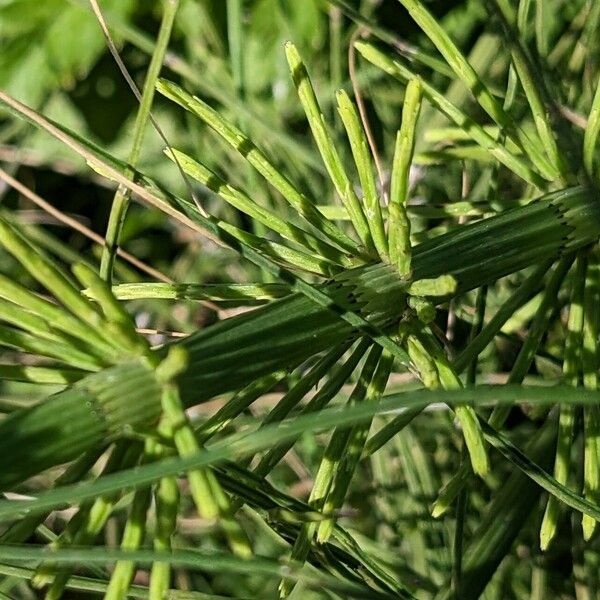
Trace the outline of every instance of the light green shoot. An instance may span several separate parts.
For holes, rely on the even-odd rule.
[[[286,55],[293,80],[312,132],[314,138],[326,168],[339,196],[347,210],[354,228],[368,252],[373,252],[375,249],[368,222],[338,153],[336,149],[319,105],[306,68],[296,48],[292,43],[288,42],[285,47]]]
[[[547,331],[551,316],[554,310],[556,298],[563,281],[573,261],[572,256],[567,256],[560,261],[547,282],[542,300],[534,318],[527,337],[515,361],[507,383],[512,384],[518,384],[522,383],[531,366],[543,336]],[[491,341],[493,331],[499,331],[502,325],[536,288],[538,282],[550,265],[542,264],[523,285],[521,289],[498,311],[498,315],[482,331],[482,337]],[[432,509],[432,514],[439,518],[451,505],[467,480],[469,473],[468,466],[461,466],[458,472],[442,490]],[[488,422],[495,429],[501,428],[510,414],[510,406],[499,406],[494,408]],[[467,366],[469,353],[465,352],[456,360],[457,369],[462,370]]]
[[[583,384],[586,389],[596,391],[598,387],[598,357],[597,344],[599,324],[600,290],[600,277],[597,250],[589,252],[584,295],[584,313],[582,354]],[[600,499],[600,412],[598,406],[585,406],[584,414],[584,496],[596,505]],[[588,515],[583,515],[582,520],[583,537],[586,541],[590,540],[597,526],[597,521]]]
[[[87,325],[88,339],[103,348],[115,347],[114,341],[103,330],[103,320],[100,314],[88,299],[84,298],[76,287],[48,257],[42,255],[23,237],[11,226],[0,218],[0,237],[1,243],[8,252],[12,254],[35,279],[47,289],[81,322]]]
[[[0,364],[0,379],[12,381],[20,381],[30,383],[60,385],[66,385],[74,383],[84,375],[84,372],[77,369],[29,366],[24,365]]]
[[[355,106],[344,90],[339,90],[336,95],[338,106],[338,110],[346,131],[351,147],[363,193],[366,214],[372,237],[380,258],[385,259],[388,253],[388,245],[384,227],[381,204],[376,184],[371,156],[369,150],[368,141]]]
[[[306,272],[317,274],[327,278],[339,271],[339,267],[334,263],[320,256],[313,254],[262,238],[249,232],[245,231],[226,222],[222,221],[218,225],[225,231],[247,246],[268,257],[278,264],[289,265]]]
[[[504,101],[504,110],[509,111],[514,103],[518,87],[518,76],[512,61],[509,68],[507,88]],[[527,22],[531,4],[531,0],[520,0],[519,2],[517,18],[517,29],[520,34],[525,34]]]
[[[457,287],[457,281],[452,275],[446,274],[433,279],[423,279],[412,282],[408,288],[408,293],[412,295],[423,296],[438,296],[443,297],[454,293]]]
[[[549,29],[548,22],[551,9],[550,4],[547,0],[536,0],[535,5],[535,29],[536,43],[538,54],[543,58],[547,57],[549,49]]]
[[[408,297],[407,302],[408,306],[415,312],[419,321],[425,324],[429,323],[434,320],[436,312],[435,306],[429,301],[427,299],[420,296],[412,295]]]
[[[155,502],[156,524],[154,535],[154,548],[158,551],[166,551],[171,549],[171,539],[175,531],[179,504],[179,492],[177,481],[174,477],[164,477],[159,483],[154,495]],[[171,566],[169,562],[157,561],[153,563],[150,575],[149,600],[163,600],[171,582]]]
[[[39,337],[45,338],[49,340],[56,340],[65,339],[65,337],[53,332],[49,324],[43,319],[35,314],[24,311],[18,305],[0,299],[0,320],[4,321],[10,324],[15,325]]]
[[[438,370],[434,360],[417,337],[412,334],[406,335],[407,350],[411,360],[415,367],[424,386],[428,389],[439,389],[441,384]]]
[[[253,302],[270,300],[288,296],[291,292],[288,285],[277,283],[231,284],[158,283],[131,283],[115,285],[112,289],[113,293],[118,300],[154,299],[189,300],[208,300],[214,302],[238,302],[242,304]],[[86,294],[90,295],[92,290],[85,290]]]
[[[149,487],[136,490],[122,536],[121,549],[126,550],[138,550],[143,542],[146,529],[146,518],[151,498],[151,491]],[[135,561],[121,560],[116,563],[104,596],[105,600],[125,600],[128,596],[128,592],[135,573]]]
[[[134,127],[132,146],[128,158],[128,166],[126,175],[129,179],[134,177],[133,169],[137,166],[141,152],[144,135],[148,121],[151,117],[151,110],[155,89],[155,84],[160,72],[168,46],[173,25],[179,4],[179,0],[169,0],[162,3],[163,11],[160,29],[146,76]],[[101,277],[111,284],[113,266],[120,236],[130,199],[131,192],[126,188],[119,186],[113,200],[106,235],[106,244],[103,249],[100,271]]]
[[[549,112],[542,94],[539,77],[535,75],[534,70],[521,43],[508,23],[501,8],[496,0],[486,0],[489,10],[495,14],[501,19],[505,32],[505,37],[509,45],[514,66],[524,91],[530,107],[539,139],[551,162],[554,178],[559,178],[564,181],[568,181],[568,167],[557,144],[548,116]],[[527,148],[532,160],[535,160],[531,151],[531,147],[528,143]],[[521,136],[521,142],[525,141]]]
[[[323,257],[347,267],[352,265],[347,255],[308,232],[278,216],[272,211],[258,204],[246,194],[223,181],[209,169],[188,155],[176,149],[168,149],[164,152],[171,160],[175,160],[188,175],[200,182],[233,206],[285,238],[318,252]]]
[[[198,511],[203,518],[210,519],[217,519],[222,526],[232,551],[239,556],[248,557],[252,556],[252,550],[247,536],[232,514],[230,502],[228,497],[219,484],[214,473],[208,469],[196,469],[187,473],[191,494]],[[179,455],[183,457],[199,452],[200,448],[180,400],[176,385],[167,382],[163,387],[162,401],[164,414],[167,421],[173,432],[173,439]]]
[[[596,177],[594,158],[597,143],[600,132],[600,79],[597,84],[588,118],[587,126],[585,129],[583,147],[583,157],[584,165],[588,174],[592,179]]]
[[[545,186],[544,178],[550,180],[554,178],[554,171],[550,168],[542,171],[544,179],[521,157],[510,151],[496,140],[481,126],[447,99],[445,95],[424,80],[421,81],[423,94],[436,108],[457,126],[469,134],[472,139],[513,172],[526,181],[541,189]],[[386,54],[367,42],[360,41],[355,43],[356,48],[364,58],[403,83],[407,83],[416,76],[413,72],[397,60],[393,60]]]
[[[94,331],[85,323],[55,304],[35,294],[19,284],[0,273],[0,297],[5,299],[40,317],[54,328],[84,341],[95,341],[98,337]]]
[[[33,334],[13,328],[0,325],[0,343],[7,347],[56,359],[71,367],[91,371],[96,371],[111,364],[96,356],[86,350],[82,351],[67,342],[59,341],[55,339],[45,339],[37,334]]]
[[[334,224],[323,217],[314,204],[295,187],[286,176],[281,173],[277,168],[266,156],[243,132],[200,99],[192,96],[174,83],[160,79],[157,83],[157,90],[166,97],[172,100],[201,119],[210,127],[230,146],[235,150],[265,178],[298,213],[304,219],[346,252],[350,254],[356,254],[356,242],[349,237]]]
[[[435,278],[436,279],[418,279],[417,281],[413,281],[408,287],[408,293],[417,296],[447,296],[454,293],[458,284],[455,278],[451,275],[446,274]]]
[[[407,86],[404,101],[401,127],[397,135],[391,177],[388,229],[390,254],[391,263],[396,264],[401,277],[409,279],[411,271],[410,222],[408,218],[406,207],[408,199],[408,194],[410,171],[414,151],[416,124],[420,110],[422,93],[420,80],[416,78],[410,80]]]
[[[414,20],[430,39],[459,79],[469,88],[480,105],[501,127],[506,127],[511,118],[505,113],[500,104],[477,74],[469,62],[436,19],[431,14],[419,0],[399,0],[408,11]]]
[[[90,290],[92,296],[99,304],[108,322],[107,329],[113,332],[115,339],[121,343],[124,349],[135,355],[147,356],[150,350],[149,345],[143,337],[137,334],[134,321],[121,304],[114,296],[108,284],[89,267],[81,262],[72,267],[73,272],[80,282]]]
[[[455,413],[459,423],[460,423],[473,470],[477,475],[484,477],[489,471],[489,459],[487,454],[480,424],[477,415],[472,407],[464,405],[454,407]],[[424,333],[415,334],[415,340],[422,348],[422,352],[426,352],[434,363],[439,379],[439,385],[446,390],[454,390],[462,388],[462,383],[453,369],[446,357],[437,344],[432,335]]]

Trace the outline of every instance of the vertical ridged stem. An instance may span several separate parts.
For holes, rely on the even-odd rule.
[[[172,477],[166,477],[161,479],[154,493],[156,516],[156,524],[153,541],[155,551],[166,551],[171,549],[171,539],[176,529],[177,517],[179,506],[179,490],[176,478]],[[158,561],[153,563],[150,575],[149,600],[163,600],[171,582],[171,563]]]
[[[374,243],[380,258],[385,259],[388,253],[388,245],[384,225],[381,206],[374,175],[373,164],[366,135],[358,113],[354,105],[345,91],[339,90],[336,95],[339,113],[343,122],[350,145],[362,189],[364,205],[368,223]]]
[[[151,497],[150,487],[136,490],[125,526],[121,543],[121,550],[137,550],[143,542],[146,529],[146,519]],[[128,592],[135,574],[135,562],[122,560],[116,562],[103,600],[123,600],[128,597]]]

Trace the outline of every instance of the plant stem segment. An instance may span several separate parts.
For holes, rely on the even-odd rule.
[[[335,313],[350,310],[361,315],[378,328],[386,329],[396,325],[406,309],[406,290],[411,282],[402,280],[392,265],[378,263],[341,272],[320,288],[333,300],[328,308],[319,306],[304,295],[291,295],[266,306],[216,324],[179,342],[189,353],[189,366],[178,380],[184,406],[190,406],[243,386],[273,372],[292,368],[317,353],[358,336],[359,332]],[[72,460],[90,448],[127,431],[156,423],[161,410],[160,391],[153,369],[140,361],[131,361],[85,378],[72,387],[35,407],[16,412],[0,423],[0,489],[7,489],[31,475],[51,466]],[[555,192],[527,205],[449,232],[415,247],[412,258],[413,277],[416,281],[450,275],[456,280],[455,294],[460,294],[531,265],[571,252],[596,240],[600,234],[600,205],[594,192],[578,187]]]

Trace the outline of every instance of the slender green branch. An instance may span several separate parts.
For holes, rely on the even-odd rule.
[[[179,5],[179,0],[163,0],[163,11],[161,25],[144,83],[141,99],[134,126],[132,147],[128,156],[128,164],[131,168],[126,171],[126,177],[133,178],[135,174],[134,170],[138,163],[142,148],[143,139],[148,121],[151,116],[151,111],[155,90],[155,85],[160,73],[168,46],[174,21]],[[100,272],[102,278],[111,284],[113,266],[122,229],[130,199],[130,191],[120,186],[114,196],[105,237],[106,243],[103,249]]]

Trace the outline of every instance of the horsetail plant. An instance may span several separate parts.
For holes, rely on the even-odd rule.
[[[463,84],[491,123],[481,124],[429,81],[422,66],[362,38],[354,49],[387,80],[403,84],[402,115],[389,163],[389,191],[378,187],[372,141],[364,116],[345,89],[334,94],[342,127],[332,127],[295,44],[287,42],[284,49],[293,84],[337,206],[323,206],[243,130],[252,126],[248,119],[231,119],[181,84],[158,77],[179,3],[166,2],[161,32],[147,80],[195,124],[207,125],[227,150],[273,192],[270,204],[219,172],[206,158],[168,145],[164,154],[211,199],[218,198],[254,225],[216,215],[197,202],[175,194],[136,168],[154,91],[149,83],[144,89],[129,163],[124,163],[0,91],[0,102],[12,113],[47,131],[84,157],[97,174],[119,184],[98,273],[81,262],[68,273],[17,223],[0,214],[0,246],[37,285],[37,292],[0,274],[0,344],[33,365],[0,365],[4,380],[60,384],[63,388],[32,406],[13,411],[0,422],[0,490],[6,493],[27,490],[28,478],[70,462],[55,488],[30,501],[0,500],[0,520],[12,523],[0,533],[2,559],[36,559],[27,576],[48,600],[60,598],[75,582],[73,548],[91,546],[119,510],[128,510],[118,550],[102,551],[116,561],[109,577],[97,570],[105,598],[115,600],[139,593],[134,582],[137,567],[151,562],[144,598],[179,597],[172,591],[174,566],[195,564],[247,574],[255,571],[280,581],[279,594],[287,597],[298,584],[344,598],[478,597],[498,569],[531,512],[530,498],[549,491],[539,539],[543,551],[556,539],[563,503],[580,513],[584,541],[591,541],[600,515],[597,394],[598,262],[596,243],[600,233],[600,209],[594,152],[598,135],[598,90],[593,97],[580,153],[569,152],[580,140],[556,124],[557,107],[526,45],[528,1],[514,14],[506,2],[486,1],[486,8],[499,20],[510,54],[507,93],[489,85],[445,28],[418,0],[399,0],[445,60],[418,54],[416,59]],[[270,281],[239,284],[159,283],[112,283],[114,262],[130,194],[169,215],[175,222],[237,252],[269,276]],[[374,552],[358,531],[345,529],[344,507],[368,457],[375,482],[393,485],[397,477],[381,452],[390,441],[399,455],[409,493],[429,498],[443,484],[436,500],[414,523],[409,568],[401,568]],[[486,202],[465,200],[464,223],[448,227],[448,211],[418,204],[412,181],[425,112],[432,107],[453,124],[454,142],[471,144],[478,172],[484,173],[473,187],[486,190]],[[206,300],[227,306],[258,306],[155,348],[141,335],[123,301],[149,298]],[[455,414],[467,455],[443,482],[432,477],[428,455],[410,426],[431,416],[419,414],[436,400]],[[304,429],[331,429],[304,501],[286,494],[269,481],[301,440]],[[480,386],[476,372],[478,359],[513,318],[530,324],[508,373],[508,386]],[[178,551],[178,513],[186,505],[176,478],[183,475],[195,512],[232,554]],[[554,357],[540,351],[551,324],[560,325],[560,302],[568,304],[560,386],[540,389],[523,384],[533,368]],[[562,399],[557,424],[553,411],[522,451],[506,428],[517,401],[546,407]],[[478,302],[469,316],[473,333],[460,354],[451,353],[451,331],[444,333],[442,315],[470,307],[460,301],[479,288]],[[28,554],[16,545],[43,531],[46,517],[66,501],[79,507],[45,549]],[[459,498],[452,570],[439,557],[448,535],[437,521]],[[500,280],[526,269],[528,277],[487,316],[489,291]],[[252,536],[264,529],[290,552],[284,564],[264,558]],[[481,505],[491,497],[487,519],[476,528],[464,505],[474,481],[485,490],[469,501]],[[493,186],[504,180],[522,196],[512,207],[499,209]],[[519,468],[500,487],[489,452],[497,452]],[[536,6],[536,49],[548,59],[543,2]],[[230,30],[236,91],[241,94],[240,39]],[[581,496],[568,477],[575,453],[583,457],[583,488]],[[266,393],[283,390],[261,421],[250,412]],[[390,523],[404,519],[401,507],[382,499],[377,506]],[[241,26],[240,3],[228,3],[230,29]],[[195,411],[216,398],[223,404],[202,419]],[[400,374],[410,386],[386,396]],[[427,210],[444,223],[427,231]],[[144,550],[147,533],[153,532],[153,550]],[[335,6],[355,18],[357,12],[336,1]],[[580,428],[577,403],[585,404]],[[584,168],[572,171],[580,154]],[[569,284],[570,296],[561,295],[564,282]],[[447,438],[451,418],[439,435]],[[582,451],[573,443],[582,432]],[[92,468],[106,452],[107,462]],[[553,476],[546,472],[555,456]]]

